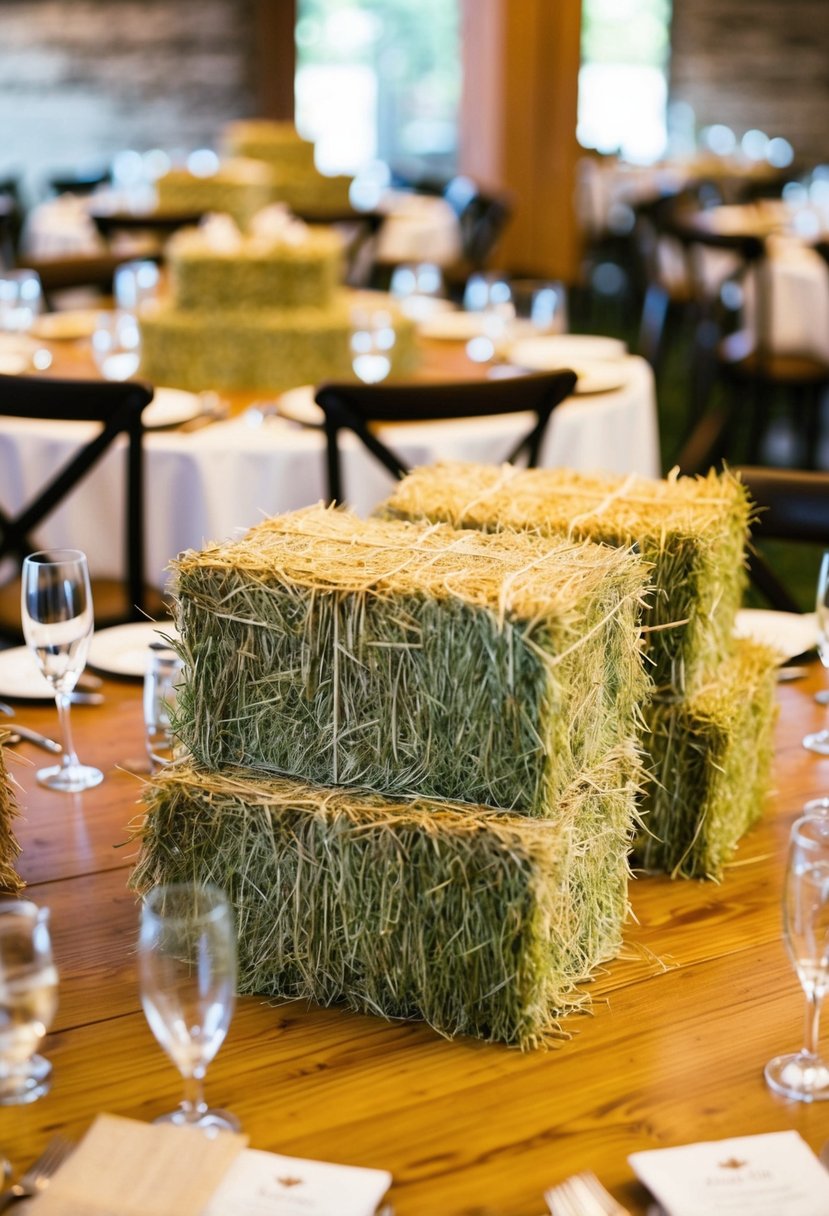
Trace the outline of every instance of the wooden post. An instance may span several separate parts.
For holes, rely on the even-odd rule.
[[[497,251],[498,264],[517,272],[548,275],[574,281],[578,273],[580,246],[574,206],[575,172],[579,151],[576,139],[581,0],[460,0],[463,36],[463,88],[461,108],[460,170],[480,183],[512,194],[515,215]]]
[[[297,14],[297,0],[255,0],[253,38],[253,77],[256,102],[256,116],[291,121],[294,117],[294,84],[296,64],[295,33]]]

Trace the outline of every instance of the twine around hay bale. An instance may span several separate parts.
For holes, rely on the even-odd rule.
[[[646,781],[643,805],[643,827],[636,839],[635,856],[645,869],[666,871],[675,877],[720,879],[742,835],[759,819],[769,787],[773,746],[773,728],[777,713],[775,672],[779,656],[766,646],[746,639],[735,642],[734,653],[692,697],[676,702],[654,702],[646,711],[650,780]]]
[[[236,541],[185,554],[175,564],[176,609],[186,673],[176,725],[180,737],[202,764],[215,768],[230,764],[295,775],[325,784],[356,784],[391,793],[450,798],[544,817],[577,774],[635,736],[650,684],[642,666],[638,623],[648,570],[635,554],[588,543],[523,536],[500,537],[397,522],[363,521],[345,512],[316,508],[267,521]]]
[[[679,695],[693,691],[731,650],[731,633],[745,584],[744,554],[751,511],[745,487],[729,472],[697,478],[671,477],[661,481],[632,475],[626,478],[591,476],[564,469],[524,469],[457,463],[418,468],[399,484],[381,510],[386,517],[437,521],[487,531],[524,530],[627,547],[635,544],[652,567],[654,593],[644,616],[646,648],[656,691]]]
[[[185,760],[162,771],[145,790],[140,855],[132,886],[142,891],[157,883],[184,880],[213,882],[227,890],[237,916],[241,991],[285,998],[305,998],[393,1018],[422,1018],[445,1036],[465,1034],[528,1048],[551,1042],[561,1033],[558,1018],[587,1004],[587,994],[578,986],[618,950],[627,909],[628,850],[634,821],[639,769],[635,751],[623,747],[571,784],[558,801],[555,821],[528,820],[482,807],[420,799],[392,800],[364,790],[333,789],[242,770],[210,772]]]

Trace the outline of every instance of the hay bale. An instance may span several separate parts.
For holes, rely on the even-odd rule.
[[[618,950],[627,909],[628,848],[635,810],[638,764],[630,749],[618,749],[598,771],[585,773],[559,798],[556,821],[531,820],[464,804],[393,800],[365,791],[326,788],[238,769],[212,773],[183,762],[163,770],[146,789],[141,853],[132,884],[141,891],[156,883],[187,880],[216,882],[228,892],[237,917],[241,992],[336,1003],[389,1018],[422,1018],[445,1036],[465,1034],[528,1048],[549,1041],[558,1031],[557,1018],[588,1003],[578,985]]]
[[[563,469],[535,470],[450,463],[416,470],[399,485],[382,510],[387,517],[431,520],[488,531],[525,530],[628,547],[636,543],[643,557],[653,565],[654,596],[645,614],[646,650],[657,692],[680,694],[693,691],[730,651],[734,619],[745,586],[744,555],[750,512],[746,488],[728,472],[693,479],[674,476],[662,481],[633,476],[627,478],[590,476]]]
[[[645,712],[651,779],[646,783],[643,807],[643,827],[636,840],[635,854],[645,869],[666,871],[673,876],[719,879],[741,836],[759,819],[770,782],[774,724],[777,712],[775,671],[780,657],[766,646],[749,640],[739,640],[733,655],[695,695],[673,704],[654,702]]]
[[[13,822],[18,813],[17,803],[12,779],[6,767],[6,753],[3,741],[10,732],[0,727],[0,893],[16,893],[25,885],[16,871],[15,862],[20,853],[20,848],[13,831]]]
[[[502,537],[394,522],[364,521],[342,511],[317,508],[265,521],[241,540],[182,555],[174,565],[178,624],[186,673],[176,728],[184,743],[205,766],[237,765],[297,776],[323,784],[355,784],[390,793],[457,799],[542,817],[552,814],[558,797],[580,771],[597,765],[609,751],[634,737],[649,686],[641,661],[638,621],[646,571],[634,553],[592,545],[522,536]]]

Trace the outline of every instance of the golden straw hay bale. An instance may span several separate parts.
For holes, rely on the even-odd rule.
[[[241,992],[335,1003],[391,1018],[423,1018],[443,1035],[467,1034],[529,1048],[551,1041],[559,1032],[558,1017],[589,1002],[577,985],[618,951],[627,904],[628,851],[635,812],[638,766],[629,749],[607,757],[601,770],[583,773],[558,799],[555,820],[532,820],[461,803],[390,799],[363,790],[327,788],[243,770],[206,771],[184,760],[160,772],[145,790],[145,815],[137,831],[143,843],[132,885],[139,889],[175,881],[215,882],[227,891],[237,917]]]
[[[638,835],[635,851],[644,868],[667,871],[674,876],[719,879],[741,836],[759,819],[769,787],[773,746],[773,728],[777,712],[775,671],[780,657],[766,646],[749,640],[736,641],[734,655],[717,668],[711,679],[690,697],[674,704],[654,702],[645,712],[649,733],[645,737],[650,755],[651,780],[646,783],[643,810],[643,829]]]
[[[239,540],[182,555],[174,565],[177,614],[186,674],[176,727],[184,743],[205,766],[237,764],[329,784],[355,784],[386,792],[458,799],[542,817],[553,813],[556,799],[581,771],[599,764],[607,753],[635,738],[649,684],[642,665],[638,623],[647,570],[635,553],[591,544],[518,535],[504,537],[396,522],[364,521],[343,511],[316,508],[266,521]]]
[[[24,885],[15,868],[16,859],[20,853],[20,848],[13,831],[13,822],[18,813],[17,802],[11,777],[6,766],[6,753],[2,742],[10,732],[0,727],[0,893],[17,893]]]
[[[428,520],[487,531],[524,530],[627,547],[635,544],[653,568],[654,595],[645,616],[646,648],[657,692],[679,694],[692,691],[730,650],[734,619],[745,584],[744,555],[750,512],[746,488],[728,472],[693,479],[672,476],[665,480],[590,476],[564,469],[524,469],[455,463],[415,469],[398,487],[381,510],[385,517]]]

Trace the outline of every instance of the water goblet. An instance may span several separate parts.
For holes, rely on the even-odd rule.
[[[358,379],[367,384],[377,383],[385,379],[391,370],[392,354],[396,339],[393,316],[389,310],[382,308],[360,307],[352,311],[352,328],[351,339],[352,367]]]
[[[124,311],[100,313],[92,337],[92,354],[99,371],[105,379],[113,381],[127,380],[137,373],[140,362],[141,345],[140,330],[134,314]]]
[[[36,1053],[36,1049],[52,1022],[57,1006],[57,971],[53,963],[47,909],[23,900],[0,903],[0,1105],[15,1105],[31,1102],[49,1091],[52,1064]]]
[[[416,321],[421,321],[431,316],[435,309],[443,305],[442,297],[444,284],[440,267],[431,263],[403,263],[394,268],[390,282],[390,292],[397,301],[402,313]]]
[[[148,260],[134,260],[120,265],[115,271],[113,284],[116,307],[119,311],[138,315],[144,305],[155,300],[159,291],[160,273],[157,263]]]
[[[475,274],[468,279],[464,293],[463,304],[465,310],[480,314],[481,332],[467,342],[466,352],[473,362],[486,363],[501,355],[509,333],[509,329],[515,318],[515,307],[509,283],[499,275]]]
[[[205,1073],[227,1034],[235,1001],[237,964],[235,935],[231,910],[224,893],[214,886],[184,883],[157,886],[146,895],[141,911],[138,956],[141,1000],[144,1012],[155,1038],[182,1075],[185,1083],[185,1096],[178,1109],[155,1120],[199,1127],[207,1131],[239,1130],[238,1120],[229,1112],[208,1108],[202,1092]]]
[[[163,641],[150,643],[148,664],[145,674],[143,690],[143,707],[146,749],[152,767],[165,766],[174,758],[174,738],[171,719],[176,707],[178,686],[183,673],[183,663],[179,655]]]
[[[567,291],[562,282],[530,279],[512,280],[510,285],[516,320],[514,328],[518,335],[544,335],[565,333],[567,329]]]
[[[786,946],[806,997],[805,1046],[798,1052],[776,1057],[765,1066],[765,1079],[770,1088],[786,1097],[808,1102],[829,1099],[829,1066],[819,1056],[819,1023],[822,1001],[829,984],[829,816],[803,816],[792,826],[783,895],[783,933]]]
[[[818,652],[824,668],[829,668],[829,550],[823,553],[818,579],[816,601],[816,611],[818,630]],[[821,755],[829,755],[829,728],[806,735],[803,740],[803,746]]]
[[[3,271],[0,275],[0,330],[8,333],[25,334],[29,332],[42,308],[42,291],[40,279],[34,270],[21,269]]]
[[[60,764],[39,770],[36,775],[39,782],[53,789],[74,793],[96,786],[104,778],[100,769],[80,764],[73,743],[70,722],[71,694],[85,666],[93,630],[93,608],[87,561],[83,552],[71,549],[38,551],[24,559],[22,571],[21,609],[24,637],[42,672],[54,691],[62,731],[63,753]]]

